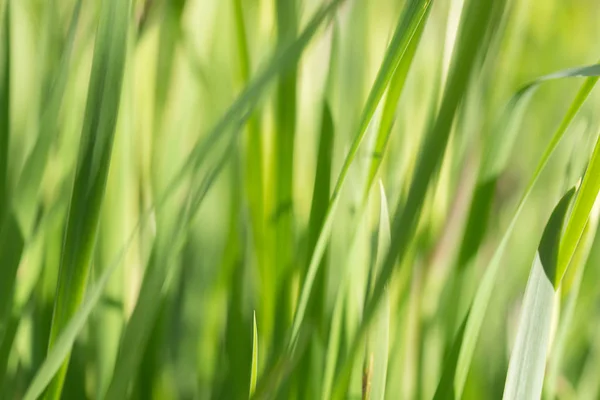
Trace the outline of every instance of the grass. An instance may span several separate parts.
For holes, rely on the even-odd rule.
[[[598,398],[598,339],[598,203],[600,167],[596,83],[600,74],[593,39],[598,33],[595,2],[519,0],[386,1],[340,0],[67,0],[63,1],[1,0],[0,11],[0,398],[150,399],[195,398],[369,399]]]

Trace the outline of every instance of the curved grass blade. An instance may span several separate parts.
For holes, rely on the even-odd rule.
[[[574,321],[575,310],[585,269],[597,232],[598,224],[600,213],[600,202],[597,198],[589,220],[584,231],[571,262],[571,267],[565,276],[561,291],[566,292],[566,297],[561,307],[561,318],[556,337],[553,342],[550,359],[548,363],[545,381],[544,394],[544,398],[553,399],[556,397],[556,388],[557,378],[563,363],[563,358],[567,346],[569,333],[571,332]]]
[[[547,353],[549,344],[551,323],[556,294],[552,283],[555,275],[560,240],[566,215],[575,192],[575,188],[571,188],[559,202],[552,213],[545,228],[530,274],[526,288],[516,340],[511,356],[504,391],[503,399],[533,399],[541,397]]]
[[[401,17],[387,50],[382,64],[370,92],[365,106],[362,113],[359,126],[339,174],[330,200],[321,231],[317,240],[314,251],[311,256],[307,274],[304,282],[292,324],[291,338],[288,350],[292,351],[298,336],[310,296],[313,284],[322,258],[324,254],[332,227],[334,214],[340,199],[340,193],[346,179],[350,166],[354,160],[364,137],[368,126],[387,85],[400,62],[406,54],[410,44],[424,19],[431,4],[431,0],[411,0],[407,5]]]
[[[120,99],[125,60],[129,14],[129,2],[120,0],[103,1],[96,40],[88,97],[77,166],[61,260],[61,264],[50,333],[49,350],[53,347],[60,334],[81,303],[84,293],[90,268],[91,255],[96,236],[100,209],[106,184],[114,134]],[[58,372],[48,392],[48,398],[59,398],[65,378],[68,362],[68,358]]]
[[[552,137],[541,158],[519,202],[512,219],[505,231],[500,242],[487,267],[473,299],[466,318],[466,326],[462,335],[458,335],[455,339],[455,345],[460,342],[460,350],[458,359],[454,365],[453,361],[444,365],[441,382],[451,379],[454,383],[454,392],[445,394],[442,398],[448,398],[452,399],[461,397],[479,334],[491,296],[499,266],[513,229],[538,178],[571,123],[598,80],[594,75],[600,73],[600,66],[596,65],[588,67],[567,70],[546,76],[536,80],[537,84],[527,84],[515,94],[516,100],[509,101],[509,111],[528,90],[532,90],[541,83],[555,79],[568,78],[574,76],[591,76],[584,82]],[[506,118],[510,117],[510,112],[505,112]],[[446,376],[450,374],[453,378]]]
[[[253,342],[252,340],[253,345],[251,369],[250,381],[249,398],[252,398],[256,388],[257,379],[258,375],[258,336],[256,318],[256,314],[254,311],[253,316]]]
[[[572,213],[569,218],[567,227],[564,236],[561,241],[556,274],[553,281],[555,289],[559,286],[570,264],[574,254],[582,236],[600,189],[600,136],[596,139],[596,144],[584,177],[581,188],[577,196]]]

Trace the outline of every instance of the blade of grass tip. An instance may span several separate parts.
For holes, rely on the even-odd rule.
[[[371,328],[367,346],[367,364],[373,368],[369,373],[364,374],[370,378],[370,384],[366,385],[363,382],[363,398],[375,400],[383,400],[385,394],[387,370],[389,347],[390,307],[390,298],[389,289],[386,287],[382,307],[379,311]],[[388,210],[387,201],[383,185],[380,180],[380,212],[378,238],[376,262],[375,261],[374,269],[378,270],[382,264],[389,248],[391,239],[389,214]],[[364,389],[368,386],[368,390]]]
[[[562,286],[563,294],[565,290],[568,292],[561,308],[561,318],[556,337],[553,344],[545,380],[544,394],[544,398],[553,399],[556,397],[556,387],[557,379],[563,360],[567,344],[568,336],[572,329],[577,301],[584,272],[596,235],[600,213],[600,202],[597,198],[589,220],[571,262],[571,267],[565,277],[565,281]],[[569,275],[573,275],[571,287],[567,289],[567,282]]]
[[[544,230],[530,274],[525,292],[515,344],[512,351],[504,390],[503,399],[530,399],[541,398],[547,354],[550,338],[551,323],[556,293],[553,286],[554,277],[556,273],[559,245],[561,235],[566,215],[575,192],[575,188],[571,188],[561,199],[552,213]]]
[[[10,49],[10,20],[10,8],[11,0],[5,2],[3,23],[2,62],[0,74],[0,225],[7,213],[8,196],[8,163],[9,147],[10,125]]]
[[[482,1],[470,0],[465,6],[461,20],[458,40],[453,53],[451,68],[438,114],[426,137],[417,162],[406,203],[398,207],[393,220],[392,229],[392,243],[384,262],[381,273],[376,282],[372,295],[367,304],[359,330],[353,340],[353,349],[361,341],[377,309],[378,304],[385,292],[385,288],[393,272],[397,259],[401,263],[416,229],[423,203],[433,176],[439,170],[449,137],[455,114],[465,92],[486,31],[492,5],[490,0]],[[350,356],[344,368],[340,373],[333,398],[340,399],[344,397],[344,391],[352,369],[353,356]]]
[[[125,61],[129,14],[129,1],[115,0],[107,0],[102,3],[100,20],[97,33],[84,122],[75,179],[70,205],[52,320],[49,349],[53,347],[60,334],[81,303],[84,293],[90,266],[90,261],[98,226],[99,214],[106,183],[121,92],[121,86]],[[58,372],[47,394],[48,398],[60,398],[68,363],[68,357]]]
[[[541,172],[544,168],[570,124],[595,85],[598,79],[597,77],[590,77],[584,82],[552,137],[541,158],[519,202],[512,219],[505,231],[500,242],[487,267],[470,306],[465,329],[462,335],[458,335],[455,339],[455,345],[460,343],[460,350],[458,359],[444,365],[441,382],[450,379],[445,375],[451,375],[454,383],[454,391],[446,394],[443,398],[457,398],[461,397],[478,337],[486,312],[502,257],[516,222]],[[514,95],[518,96],[546,81],[574,76],[589,76],[598,73],[597,65],[578,69],[561,71],[557,73],[545,76],[526,85]]]
[[[391,41],[388,47],[382,64],[370,92],[361,116],[360,123],[348,153],[345,159],[335,185],[318,239],[313,253],[310,258],[308,270],[302,289],[294,317],[288,351],[292,351],[299,334],[300,327],[303,321],[315,277],[326,248],[333,224],[334,214],[340,199],[340,194],[350,168],[356,156],[361,143],[379,102],[395,70],[406,53],[409,46],[423,19],[427,17],[427,12],[431,4],[432,0],[411,0],[406,6],[401,16]]]
[[[70,76],[70,64],[83,0],[78,0],[73,10],[65,43],[58,68],[54,74],[47,78],[46,86],[50,88],[42,102],[42,109],[39,116],[40,120],[40,128],[36,141],[32,150],[25,160],[24,166],[18,180],[13,203],[21,227],[28,238],[33,228],[40,185],[45,169],[51,146],[58,132],[58,123],[59,113],[68,80]]]
[[[252,353],[252,358],[250,379],[250,383],[249,398],[252,398],[256,388],[257,379],[258,375],[258,335],[256,319],[256,314],[254,311],[253,316],[253,337],[252,344],[253,348]]]
[[[581,189],[578,194],[563,237],[561,241],[558,264],[556,274],[554,278],[554,287],[557,288],[561,283],[582,236],[600,189],[600,136],[597,137],[595,147],[585,174],[583,180]]]
[[[415,32],[410,41],[394,72],[387,92],[380,123],[376,138],[364,193],[364,198],[363,202],[365,202],[371,187],[375,179],[382,162],[385,151],[392,129],[395,113],[415,54],[421,39],[428,16],[430,7],[428,7],[424,16],[419,22]]]

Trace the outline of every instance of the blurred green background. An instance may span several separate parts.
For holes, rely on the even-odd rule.
[[[116,101],[118,112],[103,194],[96,225],[93,210],[79,215],[93,225],[87,277],[65,287],[90,292],[105,270],[115,267],[102,295],[75,339],[62,392],[62,399],[111,398],[111,392],[138,399],[238,399],[250,396],[253,340],[257,342],[257,397],[295,399],[368,397],[371,372],[368,340],[355,340],[372,285],[374,265],[380,264],[383,220],[404,209],[415,168],[442,101],[464,2],[460,0],[431,1],[422,28],[398,103],[391,103],[393,118],[384,154],[373,154],[386,96],[371,118],[339,196],[326,247],[297,338],[291,330],[309,265],[334,187],[361,122],[367,100],[401,15],[415,0],[345,0],[328,10],[298,59],[278,59],[329,2],[318,0],[134,0],[128,6],[126,35],[118,39],[124,50],[122,87],[109,78],[98,87],[112,87],[118,95],[94,106],[87,97],[95,49],[99,54],[100,13],[110,0],[3,0],[4,67],[8,73],[8,108],[6,169],[2,219],[14,212],[23,243],[13,284],[2,287],[11,302],[1,327],[0,378],[1,398],[21,399],[47,356],[58,281],[65,255],[67,218],[74,218],[72,195],[77,167],[85,164],[80,138],[87,114]],[[439,171],[433,174],[408,247],[386,285],[387,327],[385,331],[385,399],[429,399],[434,396],[452,341],[539,160],[584,78],[572,78],[546,82],[533,94],[517,124],[505,127],[502,117],[512,95],[533,79],[556,71],[596,63],[600,53],[600,3],[593,0],[485,0],[480,7],[493,7],[480,45],[461,100],[448,128],[451,133]],[[529,271],[547,219],[562,193],[582,176],[597,137],[599,94],[594,90],[571,124],[520,213],[501,263],[462,395],[466,399],[501,398]],[[566,322],[562,348],[549,356],[543,397],[566,399],[600,399],[600,249],[599,238],[592,246],[571,317]],[[489,193],[487,207],[474,216],[481,225],[474,247],[464,235],[471,199],[493,134],[515,137]],[[22,192],[27,160],[42,162],[40,178]],[[12,233],[4,233],[0,249],[0,268],[9,269]],[[372,185],[364,186],[373,158],[382,159]],[[229,114],[244,89],[251,88],[248,102]],[[131,316],[143,300],[147,315],[133,324]],[[155,280],[144,297],[137,294],[150,273]],[[559,315],[564,315],[570,291],[563,288]],[[380,213],[380,186],[390,214]],[[40,142],[47,142],[45,158],[34,152]],[[99,154],[92,151],[89,165],[97,166]],[[127,365],[130,344],[138,352]],[[352,373],[344,383],[344,369],[350,362]],[[114,381],[124,373],[122,392]],[[553,332],[560,332],[561,320],[558,315]],[[128,328],[140,335],[125,339]],[[224,117],[229,128],[217,130]],[[264,75],[265,85],[251,86]]]

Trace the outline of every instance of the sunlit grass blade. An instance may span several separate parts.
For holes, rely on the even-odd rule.
[[[549,219],[541,239],[530,274],[525,292],[516,339],[511,355],[504,391],[503,399],[533,399],[541,397],[546,363],[547,352],[549,345],[551,324],[556,294],[552,283],[555,275],[560,240],[566,215],[575,192],[575,188],[571,188],[560,200]]]
[[[345,182],[351,165],[356,157],[359,147],[362,142],[369,124],[388,84],[399,63],[405,55],[414,36],[426,15],[432,0],[411,0],[406,6],[397,26],[392,39],[388,47],[383,61],[362,112],[360,122],[349,151],[346,156],[332,193],[321,231],[310,259],[307,275],[303,283],[302,289],[294,317],[292,327],[290,346],[292,348],[298,336],[311,293],[313,283],[319,268],[320,262],[325,252],[333,224],[333,218],[340,199],[340,192]]]
[[[256,314],[254,311],[253,316],[253,332],[252,349],[253,347],[252,354],[251,370],[250,379],[250,385],[249,398],[253,398],[252,397],[256,389],[256,386],[258,374],[258,335],[256,319]]]
[[[571,123],[598,80],[593,74],[598,72],[598,66],[593,66],[580,69],[569,70],[549,75],[533,82],[541,83],[556,78],[567,78],[571,76],[568,71],[576,72],[574,76],[581,76],[588,73],[593,76],[588,78],[581,87],[551,139],[542,156],[521,198],[510,222],[488,265],[469,308],[466,327],[463,333],[455,338],[455,343],[460,343],[460,350],[457,364],[446,363],[443,368],[442,376],[449,374],[454,375],[454,392],[445,394],[445,398],[461,398],[479,334],[486,312],[494,286],[496,275],[499,269],[501,260],[519,216],[523,209],[526,201],[529,197],[538,178]],[[536,85],[526,84],[515,96],[537,87]],[[514,104],[513,100],[508,104]]]
[[[551,350],[550,359],[548,363],[545,381],[544,392],[544,398],[550,399],[554,399],[556,395],[557,382],[560,371],[561,372],[564,357],[568,348],[569,335],[573,329],[575,310],[580,293],[580,289],[584,274],[586,264],[596,237],[600,212],[600,202],[597,197],[591,214],[581,239],[574,254],[569,268],[561,285],[561,289],[564,299],[561,305],[560,321],[554,341]]]
[[[564,236],[561,241],[556,274],[553,281],[555,288],[559,286],[571,261],[582,236],[600,189],[600,137],[597,138],[595,147],[584,176],[581,188],[576,198],[572,214],[570,215]]]
[[[82,131],[79,154],[66,231],[52,321],[49,349],[53,348],[60,334],[76,311],[82,301],[89,273],[91,257],[96,237],[100,211],[106,183],[115,128],[120,100],[127,41],[127,28],[129,17],[129,2],[118,0],[107,1],[102,2],[101,14],[97,34],[84,123]],[[48,398],[59,398],[65,378],[68,361],[68,356],[49,389]]]

